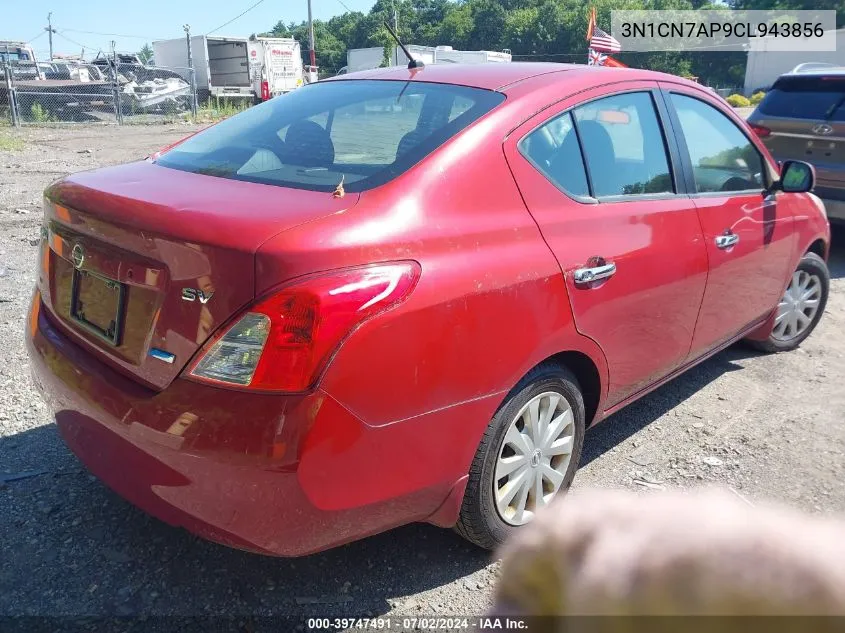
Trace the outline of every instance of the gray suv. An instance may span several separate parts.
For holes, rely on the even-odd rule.
[[[771,89],[747,120],[750,126],[761,138],[777,161],[796,159],[811,163],[816,169],[816,185],[813,193],[823,198],[830,222],[845,223],[845,67],[819,64],[805,64],[779,77]]]

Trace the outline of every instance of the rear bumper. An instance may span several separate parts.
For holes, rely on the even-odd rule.
[[[384,471],[383,456],[410,453],[416,424],[411,421],[382,428],[368,427],[320,390],[304,396],[281,396],[221,390],[178,378],[162,392],[148,390],[97,360],[62,335],[52,324],[36,292],[31,306],[26,337],[34,381],[54,413],[61,436],[88,469],[124,498],[165,522],[226,545],[255,552],[285,556],[304,555],[414,521],[428,519],[437,523],[446,505],[448,517],[458,511],[450,492],[460,477],[454,464],[422,479]]]

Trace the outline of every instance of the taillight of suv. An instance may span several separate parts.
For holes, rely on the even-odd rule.
[[[754,133],[759,137],[763,138],[767,137],[771,134],[771,130],[767,127],[751,123],[749,123],[749,126]]]

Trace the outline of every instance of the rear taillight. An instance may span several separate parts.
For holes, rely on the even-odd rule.
[[[267,81],[262,81],[261,86],[261,97],[262,101],[266,101],[270,99],[270,95],[269,82]]]
[[[771,130],[767,127],[754,124],[749,124],[751,129],[757,136],[762,138],[771,135]]]
[[[219,334],[200,353],[188,369],[189,377],[203,382],[260,391],[299,392],[309,389],[317,380],[334,352],[349,333],[364,321],[404,300],[413,288],[420,275],[419,265],[414,262],[399,262],[338,271],[312,276],[280,289],[259,300]]]

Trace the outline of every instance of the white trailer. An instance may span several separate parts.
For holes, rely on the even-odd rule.
[[[436,48],[432,47],[417,45],[406,45],[406,48],[413,58],[422,61],[427,65],[436,63],[435,54]],[[399,46],[395,46],[390,60],[392,66],[405,66],[410,60]]]
[[[466,64],[489,63],[507,63],[512,61],[511,53],[505,51],[501,52],[480,50],[476,51],[463,51],[439,48],[435,50],[435,63],[455,63]]]
[[[464,64],[492,63],[512,62],[512,57],[510,51],[487,51],[483,50],[473,51],[464,51],[456,50],[449,46],[430,47],[414,45],[407,45],[408,52],[416,59],[420,59],[426,64],[457,63]],[[410,61],[399,46],[394,48],[391,61],[392,65],[405,65]]]
[[[254,97],[254,86],[250,76],[249,55],[249,40],[245,38],[210,36],[200,35],[191,38],[191,50],[197,88],[201,101],[210,96],[232,98]],[[158,66],[172,68],[190,82],[187,43],[185,37],[176,39],[153,41],[154,55]]]
[[[384,63],[384,47],[368,47],[370,48],[349,49],[347,52],[347,65],[340,69],[339,74],[343,74],[373,69],[381,67]]]
[[[297,40],[290,38],[279,38],[257,37],[250,40],[248,45],[249,53],[249,71],[252,82],[254,93],[263,101],[296,89],[309,82],[312,77],[304,73],[300,44]]]

